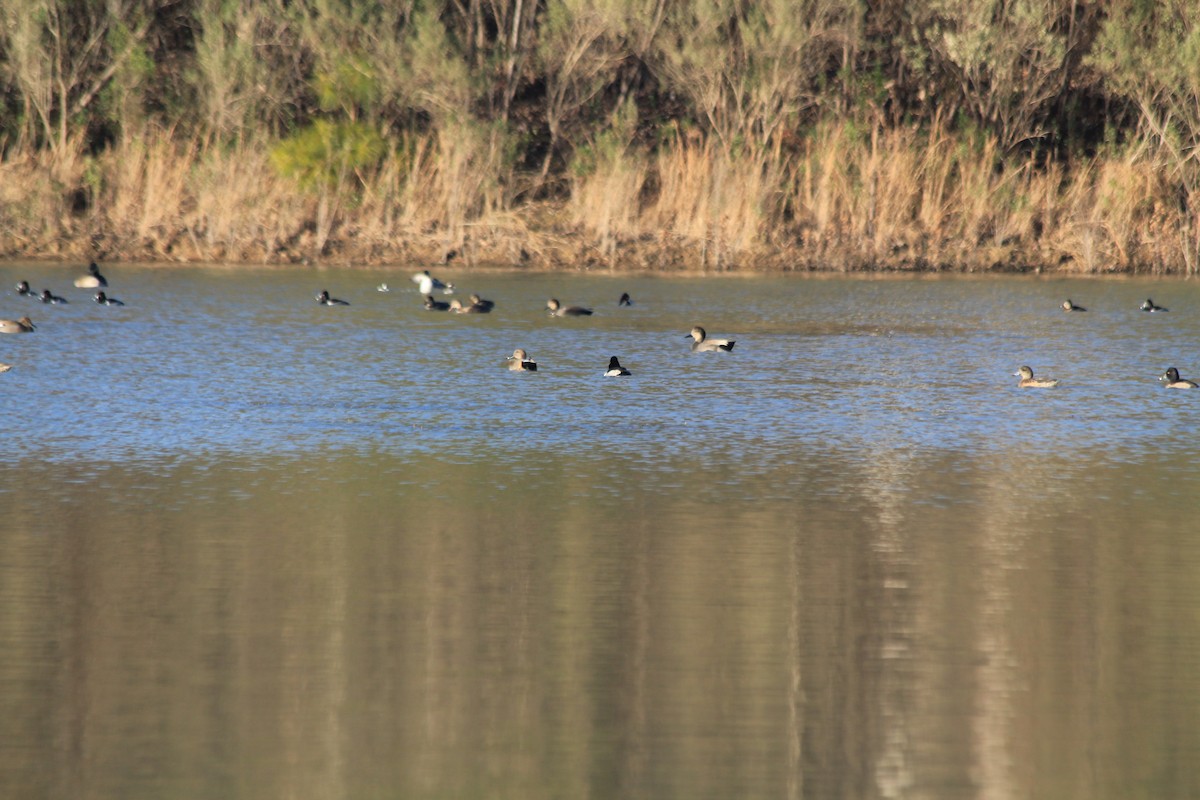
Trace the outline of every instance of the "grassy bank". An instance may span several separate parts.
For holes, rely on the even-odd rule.
[[[968,142],[945,128],[865,128],[833,122],[758,157],[731,154],[709,142],[678,136],[651,151],[630,145],[610,147],[572,177],[565,199],[503,204],[489,199],[490,170],[484,159],[447,158],[445,144],[432,134],[382,155],[377,168],[344,181],[311,185],[281,174],[270,148],[257,144],[208,148],[154,130],[89,157],[81,147],[11,153],[0,166],[0,256],[144,261],[373,264],[458,258],[468,263],[518,264],[542,268],[918,270],[1192,274],[1190,231],[1196,226],[1173,195],[1173,183],[1160,164],[1132,150],[1050,165],[1004,159],[993,141]]]

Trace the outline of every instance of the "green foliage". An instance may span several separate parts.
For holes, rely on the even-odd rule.
[[[931,67],[946,78],[939,90],[960,93],[964,105],[975,119],[988,126],[1005,148],[1046,136],[1048,117],[1067,83],[1069,70],[1068,49],[1074,44],[1063,27],[1057,24],[1062,10],[1054,0],[931,0],[921,5],[916,24],[922,32],[922,44],[928,48]]]
[[[732,150],[739,143],[750,151],[766,150],[785,126],[797,119],[801,112],[816,109],[826,74],[842,68],[846,42],[857,37],[862,25],[862,5],[828,0],[770,0],[748,6],[734,0],[703,0],[672,6],[656,62],[661,64],[661,78],[673,89],[684,94],[724,147]]]
[[[319,119],[303,130],[282,140],[271,151],[271,162],[279,174],[297,181],[302,188],[310,191],[340,187],[348,176],[376,166],[386,150],[386,144],[378,132],[364,123]]]
[[[126,23],[118,20],[112,23],[107,32],[107,40],[110,50],[115,53],[128,53],[123,68],[131,75],[142,80],[151,78],[154,74],[156,66],[144,40],[137,38],[134,33]]]
[[[424,9],[413,15],[408,41],[407,61],[402,65],[400,83],[404,88],[406,101],[436,117],[453,117],[465,115],[473,100],[472,77],[465,59],[456,51],[456,47],[439,17],[431,11]]]
[[[118,62],[119,67],[100,93],[95,112],[91,115],[93,124],[99,117],[128,132],[140,130],[144,119],[145,91],[149,82],[154,78],[156,67],[146,42],[138,38],[128,25],[120,21],[114,21],[108,29],[106,38],[110,53],[124,55]],[[77,121],[78,127],[86,127],[90,121],[84,116]]]
[[[291,127],[298,109],[311,105],[305,95],[309,88],[308,76],[300,71],[309,63],[309,54],[296,46],[299,10],[292,7],[275,8],[248,0],[196,0],[195,21],[195,55],[188,66],[185,76],[198,101],[195,105],[195,120],[184,120],[206,139],[224,141],[249,135],[271,134]]]
[[[1133,0],[1115,2],[1097,38],[1088,62],[1103,75],[1111,90],[1127,99],[1139,112],[1139,121],[1146,137],[1156,145],[1161,156],[1174,165],[1175,176],[1189,192],[1200,192],[1200,165],[1196,157],[1200,141],[1200,8],[1193,3],[1177,0],[1150,4]]]
[[[357,118],[363,109],[370,109],[377,104],[381,96],[381,89],[377,73],[364,56],[340,57],[328,71],[318,74],[314,80],[314,87],[321,108],[326,111],[342,111],[353,119]]]

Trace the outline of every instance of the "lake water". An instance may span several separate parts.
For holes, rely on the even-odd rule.
[[[1200,283],[1006,278],[673,277],[446,272],[460,287],[497,301],[490,316],[425,312],[405,269],[371,271],[105,267],[120,308],[97,306],[70,283],[80,267],[0,265],[0,318],[33,317],[35,334],[0,336],[0,397],[7,431],[0,468],[0,796],[16,798],[1200,798],[1200,391],[1167,391],[1155,380],[1169,365],[1200,378]],[[694,323],[738,342],[733,353],[690,354],[686,334]],[[1063,382],[1053,390],[1018,390],[1012,373],[1024,363]],[[549,297],[596,308],[592,318],[549,319],[544,304]],[[13,294],[20,278],[72,300],[52,307]],[[541,365],[536,375],[507,372],[503,359],[521,346]],[[633,377],[602,378],[609,356],[618,355]],[[323,288],[353,305],[327,309],[312,299]],[[1067,296],[1091,311],[1066,315],[1057,307]],[[1171,313],[1138,312],[1147,295]]]

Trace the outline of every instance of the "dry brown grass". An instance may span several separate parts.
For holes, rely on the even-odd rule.
[[[73,212],[76,204],[87,205],[82,193],[87,185],[88,161],[83,154],[80,138],[75,138],[55,154],[48,150],[12,149],[0,164],[0,247],[4,252],[60,256],[75,255],[83,237],[87,235],[87,226],[80,224]]]
[[[1083,273],[1144,271],[1161,272],[1185,262],[1186,247],[1178,232],[1187,229],[1187,221],[1177,202],[1172,202],[1169,186],[1154,164],[1134,153],[1122,157],[1094,162],[1075,172],[1055,198],[1054,215],[1056,224],[1048,231],[1047,239],[1061,255],[1067,269]]]
[[[27,256],[285,262],[322,258],[363,263],[436,258],[454,251],[469,263],[500,262],[549,266],[597,263],[655,268],[686,266],[711,269],[802,264],[827,268],[966,269],[1041,267],[1081,273],[1196,271],[1197,220],[1188,218],[1171,175],[1136,149],[1091,161],[1046,167],[1003,159],[994,142],[967,144],[943,125],[930,130],[861,128],[842,122],[823,125],[793,147],[753,157],[728,152],[699,137],[678,137],[652,154],[628,147],[600,161],[589,174],[576,178],[566,206],[509,205],[502,191],[500,145],[494,131],[478,126],[416,137],[386,154],[378,169],[322,198],[277,175],[261,141],[218,148],[177,141],[166,131],[150,130],[92,158],[76,144],[54,153],[10,150],[0,166],[0,254]]]

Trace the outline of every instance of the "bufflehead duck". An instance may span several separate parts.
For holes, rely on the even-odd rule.
[[[117,298],[108,297],[104,291],[100,291],[94,296],[94,300],[97,304],[111,306],[123,306],[126,304]]]
[[[41,293],[40,298],[43,303],[52,304],[67,304],[69,301],[62,297],[53,294],[50,290],[46,289]]]
[[[1060,305],[1064,312],[1086,312],[1087,309],[1081,306],[1075,305],[1069,298]]]
[[[1149,312],[1167,312],[1168,309],[1157,305],[1149,298],[1147,298],[1140,307],[1142,311]]]

